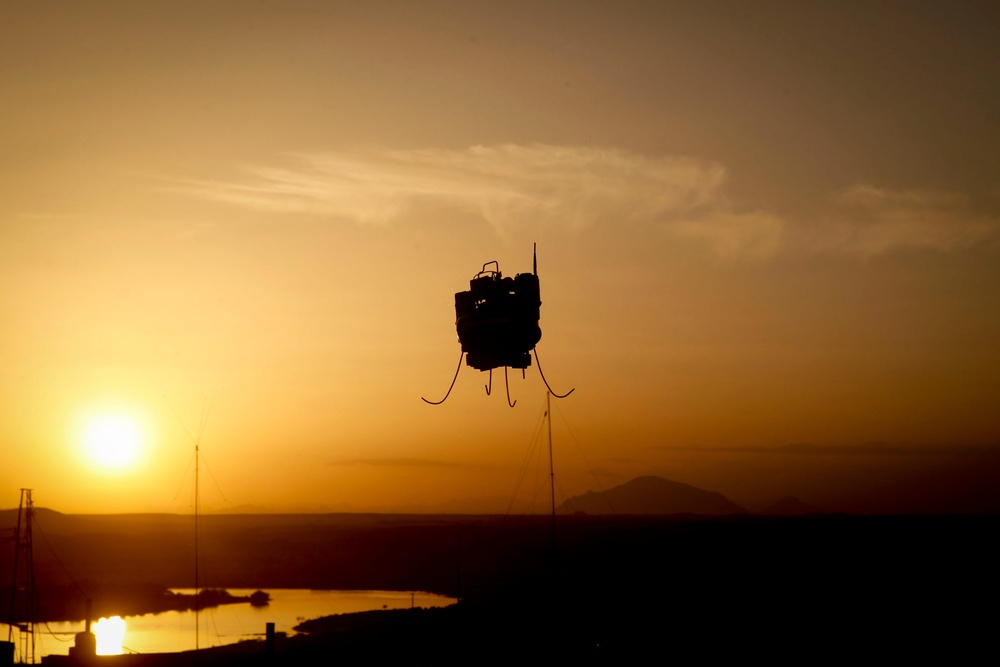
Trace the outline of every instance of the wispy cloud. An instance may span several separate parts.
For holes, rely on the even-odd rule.
[[[739,209],[726,194],[727,169],[716,162],[680,156],[648,156],[618,149],[583,146],[527,145],[508,144],[454,149],[389,150],[375,149],[288,155],[285,166],[247,166],[243,180],[178,182],[170,188],[204,198],[267,211],[310,214],[361,224],[405,223],[419,218],[421,207],[441,206],[479,217],[503,235],[525,225],[557,225],[578,229],[598,225],[641,224],[676,239],[701,243],[722,259],[767,259],[779,253],[836,255],[867,258],[907,249],[958,251],[983,243],[1000,244],[1000,219],[974,213],[967,197],[956,193],[885,189],[861,184],[838,194],[814,219],[790,222],[778,211]]]
[[[1000,219],[975,213],[967,196],[951,192],[911,190],[889,190],[866,185],[858,185],[840,194],[836,199],[831,224],[813,229],[810,244],[814,251],[868,257],[906,249],[922,249],[946,252],[962,250],[981,244],[996,244],[1000,238]]]
[[[887,457],[918,457],[959,458],[976,457],[994,460],[1000,458],[1000,444],[991,446],[951,445],[915,445],[873,442],[857,445],[817,445],[800,443],[773,447],[749,446],[703,447],[689,446],[666,446],[655,448],[664,451],[673,451],[694,453],[707,455],[718,454],[753,454],[786,456]]]
[[[670,229],[679,236],[699,239],[709,244],[720,258],[733,259],[741,256],[758,259],[767,259],[776,254],[781,247],[785,226],[784,220],[776,215],[762,211],[747,213],[737,213],[716,209],[700,217],[670,223]]]
[[[342,467],[445,467],[449,468],[454,467],[466,467],[459,463],[435,460],[414,458],[363,458],[361,459],[346,459],[328,462],[328,465]]]
[[[784,222],[772,213],[732,211],[724,194],[726,168],[714,162],[675,156],[649,157],[621,150],[579,146],[510,145],[477,146],[462,150],[374,150],[292,155],[290,167],[248,167],[245,181],[185,183],[181,189],[202,197],[267,210],[310,213],[367,224],[385,224],[402,219],[424,204],[442,205],[477,214],[501,233],[518,224],[557,224],[577,228],[601,224],[648,223],[678,237],[697,239],[725,258],[771,256],[779,245]]]

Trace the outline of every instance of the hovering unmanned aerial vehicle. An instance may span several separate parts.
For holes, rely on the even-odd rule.
[[[542,336],[539,323],[541,301],[537,271],[537,256],[533,255],[533,273],[516,274],[513,278],[503,277],[497,261],[488,262],[470,281],[470,290],[455,293],[456,326],[462,352],[454,378],[444,398],[437,402],[422,398],[425,402],[435,405],[443,403],[451,393],[464,356],[468,365],[481,371],[489,371],[490,377],[486,390],[489,396],[492,385],[492,370],[504,367],[508,403],[512,408],[517,401],[511,402],[507,380],[507,367],[524,370],[531,365],[531,352],[538,359],[536,345]],[[552,395],[563,399],[575,390],[560,395],[551,390],[538,364],[540,375]]]

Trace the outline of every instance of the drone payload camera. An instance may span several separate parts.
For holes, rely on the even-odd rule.
[[[463,355],[468,365],[481,371],[490,371],[490,380],[485,389],[489,396],[492,386],[492,371],[497,368],[504,368],[508,405],[513,408],[517,401],[511,402],[507,380],[507,368],[521,369],[522,373],[531,365],[531,353],[535,352],[535,359],[538,364],[536,345],[542,336],[539,323],[541,301],[537,271],[537,256],[533,254],[533,273],[516,274],[513,278],[503,277],[497,261],[488,262],[470,281],[470,290],[455,293],[456,325],[462,353],[452,382],[444,398],[437,402],[422,398],[425,402],[435,405],[443,403],[449,396],[459,373]],[[575,389],[561,395],[553,391],[544,376],[539,362],[539,372],[550,393],[559,399],[569,396]]]

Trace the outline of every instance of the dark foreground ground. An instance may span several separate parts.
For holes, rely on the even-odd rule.
[[[201,548],[207,565],[201,582],[206,586],[252,588],[421,589],[463,598],[461,603],[447,609],[379,612],[331,617],[303,625],[309,635],[278,639],[269,658],[261,643],[176,656],[126,656],[108,664],[308,664],[338,660],[448,664],[555,658],[614,663],[650,654],[661,660],[763,659],[807,663],[837,659],[894,661],[932,656],[964,663],[994,655],[1000,588],[1000,517],[749,517],[710,518],[560,517],[553,551],[548,518],[448,517],[364,515],[203,517]],[[39,583],[73,576],[78,591],[143,582],[175,587],[192,586],[191,518],[171,516],[75,517],[40,511],[35,525],[59,560],[47,559],[35,536]]]

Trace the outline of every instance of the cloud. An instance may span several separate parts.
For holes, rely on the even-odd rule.
[[[1000,459],[1000,445],[987,446],[965,445],[915,445],[872,442],[859,445],[815,445],[802,443],[771,447],[751,446],[700,447],[694,446],[665,446],[656,448],[662,451],[674,451],[704,454],[751,454],[793,456],[880,457],[921,458],[925,457],[962,459],[967,458]]]
[[[1000,220],[975,213],[965,195],[947,192],[912,190],[888,190],[866,185],[858,185],[843,192],[836,198],[833,219],[828,225],[816,229],[809,244],[817,252],[870,257],[904,249],[922,249],[946,252],[963,250],[982,244],[996,244],[1000,236]]]
[[[244,179],[233,181],[204,181],[177,183],[171,189],[204,198],[264,211],[305,214],[368,225],[404,224],[419,218],[423,207],[441,207],[486,221],[502,236],[523,225],[556,225],[575,230],[600,225],[641,225],[679,241],[692,241],[708,248],[719,258],[763,260],[782,253],[868,258],[907,249],[923,249],[950,253],[986,243],[1000,244],[1000,220],[975,213],[967,197],[960,194],[918,190],[891,190],[860,184],[836,195],[813,219],[791,223],[777,211],[738,209],[726,195],[727,170],[717,162],[678,156],[648,156],[618,149],[581,146],[503,144],[462,149],[362,150],[288,155],[287,166],[247,166]]]
[[[763,260],[777,254],[782,241],[785,224],[781,217],[762,211],[741,214],[716,210],[699,219],[682,220],[671,224],[672,229],[678,236],[701,239],[710,245],[719,257],[732,260],[740,255]]]
[[[180,189],[200,197],[266,210],[314,214],[366,224],[388,224],[402,219],[422,205],[445,205],[480,217],[502,233],[518,225],[561,225],[571,228],[628,223],[651,224],[674,236],[707,244],[719,257],[768,257],[778,249],[784,222],[774,214],[732,211],[723,192],[728,173],[719,163],[678,156],[649,157],[621,150],[581,146],[511,145],[477,146],[465,149],[377,150],[292,155],[292,167],[247,167],[248,178],[239,182],[203,181],[184,184]]]
[[[371,458],[369,459],[347,459],[328,462],[328,465],[342,467],[370,466],[371,467],[463,467],[462,464],[444,461],[410,458]]]

